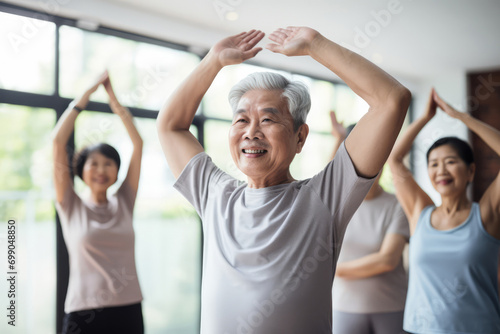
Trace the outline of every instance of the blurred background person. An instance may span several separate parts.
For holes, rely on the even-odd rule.
[[[54,181],[56,193],[56,207],[61,219],[61,225],[69,256],[70,266],[69,284],[65,304],[65,315],[62,333],[128,333],[132,334],[143,333],[144,329],[141,305],[142,297],[137,275],[135,261],[135,236],[133,228],[133,212],[139,181],[143,141],[134,124],[132,114],[120,105],[113,91],[108,73],[106,71],[80,98],[73,101],[59,120],[54,130],[53,145],[54,173]],[[108,196],[107,191],[117,180],[120,161],[119,153],[110,145],[101,143],[83,149],[75,156],[73,168],[75,174],[83,180],[90,190],[90,198],[82,198],[75,192],[68,162],[67,142],[79,113],[86,108],[90,97],[101,84],[106,88],[112,112],[119,116],[129,135],[133,145],[133,151],[127,175],[116,193]]]
[[[346,230],[336,270],[333,288],[333,334],[398,334],[402,333],[404,309],[408,282],[407,274],[403,265],[402,253],[409,238],[409,229],[407,220],[395,196],[385,191],[380,184],[381,172],[352,218]],[[337,120],[335,112],[331,111],[330,115],[332,124],[332,134],[335,139],[333,155],[355,125],[350,126],[346,129]]]

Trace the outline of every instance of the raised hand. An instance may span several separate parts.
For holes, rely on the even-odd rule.
[[[109,80],[109,75],[107,71],[104,71],[97,79],[87,90],[85,94],[89,95],[95,92],[101,84],[102,84],[107,80]]]
[[[463,114],[455,109],[446,102],[438,95],[436,91],[434,91],[433,94],[433,99],[439,108],[440,108],[448,115],[453,118],[459,118],[464,115]]]
[[[336,115],[334,111],[330,111],[330,116],[332,128],[331,133],[335,140],[334,139],[334,144],[332,148],[332,151],[330,160],[333,159],[341,144],[345,139],[347,135],[347,132],[343,125],[337,121]]]
[[[436,93],[434,88],[432,88],[430,93],[427,105],[425,110],[423,116],[424,117],[428,120],[432,119],[435,116],[437,108],[437,104],[435,98]]]
[[[332,128],[331,132],[333,136],[334,137],[342,141],[346,138],[347,132],[342,123],[339,123],[337,120],[336,115],[334,111],[330,111],[330,115]]]
[[[119,102],[118,101],[112,87],[111,81],[108,74],[108,76],[104,79],[103,84],[103,85],[109,97],[111,103]]]
[[[248,59],[255,57],[257,53],[263,49],[259,47],[255,47],[265,35],[264,33],[258,30],[251,30],[251,31],[228,37],[220,41],[211,48],[211,53],[215,54],[221,66],[225,66],[235,64],[239,64]]]
[[[107,70],[101,74],[91,86],[78,98],[74,100],[74,104],[81,109],[85,109],[90,99],[90,96],[97,90],[99,86],[105,82],[108,78],[109,78]]]
[[[273,52],[283,54],[289,56],[294,56],[309,55],[310,48],[313,42],[322,36],[316,30],[306,27],[288,27],[284,29],[280,28],[273,32],[269,37],[270,40],[274,42],[267,45],[266,48]]]
[[[130,114],[127,109],[122,106],[119,102],[116,96],[111,83],[109,76],[107,76],[103,82],[103,85],[109,97],[109,102],[112,112],[120,116],[130,116]]]

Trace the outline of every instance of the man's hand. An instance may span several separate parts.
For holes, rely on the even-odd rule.
[[[296,56],[309,55],[310,53],[311,46],[322,37],[320,33],[313,29],[306,27],[288,27],[285,29],[279,28],[269,36],[269,39],[274,42],[267,45],[266,48],[273,52],[283,54],[287,56]]]
[[[210,51],[217,59],[221,67],[227,66],[228,65],[239,64],[248,59],[255,57],[257,53],[263,49],[259,47],[255,47],[265,35],[264,33],[258,30],[251,30],[251,31],[228,37],[215,44]]]

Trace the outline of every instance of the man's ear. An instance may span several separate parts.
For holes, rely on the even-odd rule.
[[[297,145],[296,152],[297,154],[300,153],[304,145],[309,132],[309,128],[307,124],[302,124],[297,131]]]

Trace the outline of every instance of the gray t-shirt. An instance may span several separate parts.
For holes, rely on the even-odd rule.
[[[346,226],[374,181],[358,177],[343,144],[334,159],[318,174],[310,179],[258,189],[253,189],[230,176],[215,166],[208,155],[201,153],[192,158],[179,177],[174,186],[192,203],[203,221],[204,243],[201,320],[201,334],[233,334],[237,333],[276,334],[331,333],[331,291],[336,261]]]
[[[64,199],[60,204],[56,202],[56,207],[60,216],[62,230],[69,256],[70,272],[68,289],[65,304],[65,313],[97,308],[127,305],[141,302],[142,296],[136,271],[134,250],[135,238],[132,222],[136,193],[125,181],[114,195],[110,196],[106,204],[98,205],[81,199],[74,191],[72,185],[66,189]]]
[[[338,263],[354,260],[379,251],[386,236],[390,234],[402,235],[407,241],[409,237],[409,226],[405,215],[395,196],[385,192],[375,198],[363,201],[353,216],[345,234],[343,246],[339,256]],[[361,279],[350,279],[336,278],[333,289],[333,306],[336,311],[355,313],[373,313],[402,311],[404,308],[408,283],[408,279],[402,259],[394,270],[374,276]]]

